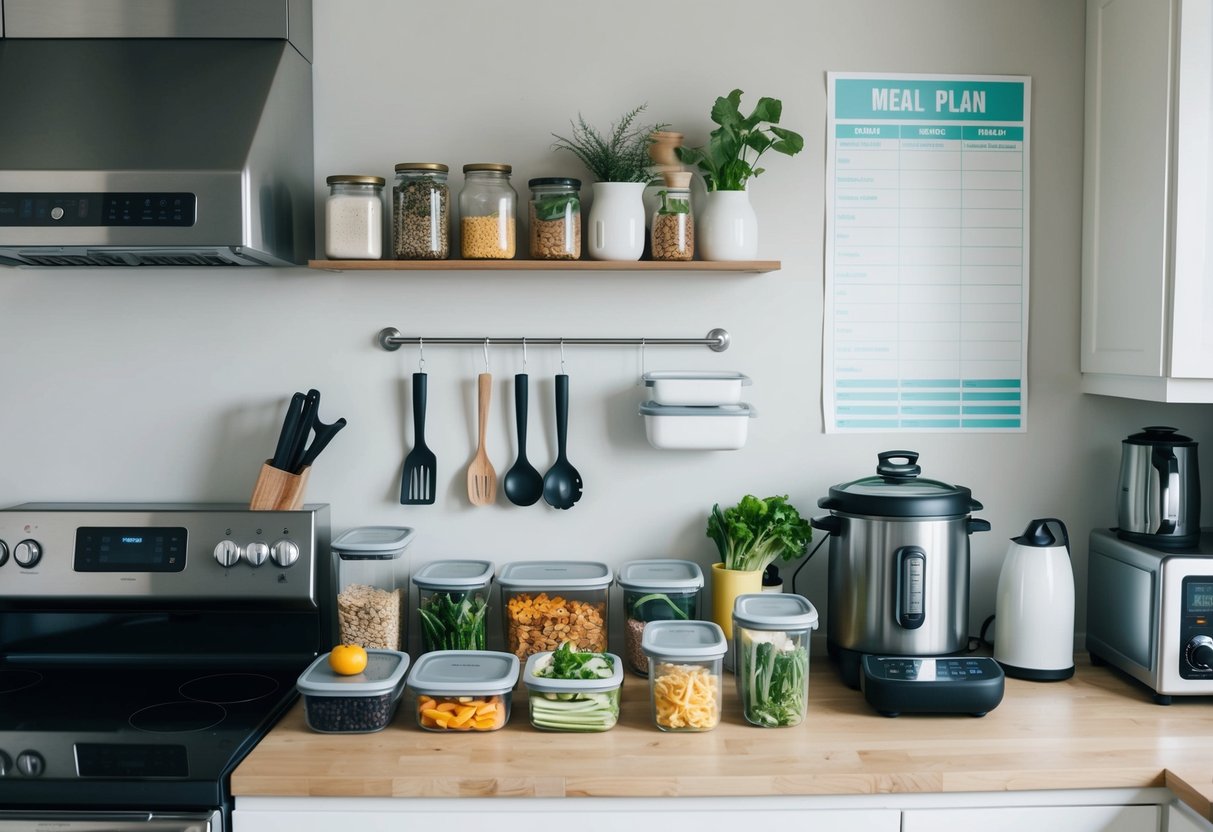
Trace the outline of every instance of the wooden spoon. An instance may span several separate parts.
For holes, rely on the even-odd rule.
[[[487,455],[485,437],[491,394],[492,376],[488,373],[481,373],[478,377],[478,409],[479,435],[477,452],[468,469],[467,485],[469,499],[473,505],[488,505],[494,503],[496,498],[497,478],[496,472]]]

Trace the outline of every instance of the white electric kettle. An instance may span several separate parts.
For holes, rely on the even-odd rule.
[[[1007,676],[1036,681],[1052,681],[1068,679],[1074,674],[1074,583],[1069,551],[1068,533],[1063,522],[1053,517],[1031,520],[1022,535],[1012,539],[1000,573],[996,598],[994,656]]]

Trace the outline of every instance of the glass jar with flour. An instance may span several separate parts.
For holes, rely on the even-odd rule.
[[[326,178],[330,191],[325,206],[325,254],[328,259],[381,259],[383,235],[383,189],[386,181],[383,177],[362,175],[333,175]]]

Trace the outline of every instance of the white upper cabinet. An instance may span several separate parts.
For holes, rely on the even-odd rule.
[[[1088,0],[1087,13],[1081,371],[1085,392],[1159,401],[1213,403],[1213,0]]]

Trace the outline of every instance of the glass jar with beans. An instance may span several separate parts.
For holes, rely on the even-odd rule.
[[[461,244],[461,254],[464,259],[513,259],[516,251],[516,214],[517,194],[510,182],[512,168],[509,164],[475,163],[463,165],[465,181],[459,197]]]
[[[533,259],[550,260],[574,260],[579,258],[581,253],[581,213],[579,192],[581,181],[571,178],[548,177],[532,179],[528,182],[531,192],[529,216],[530,236],[530,255]]]
[[[498,577],[502,600],[505,649],[523,661],[533,654],[546,651],[554,651],[567,641],[580,650],[604,653],[608,648],[608,594],[613,575],[610,568],[603,563],[576,561],[521,561],[504,564]]]
[[[659,201],[651,219],[651,252],[653,260],[670,261],[688,261],[693,259],[695,238],[694,219],[691,207],[690,172],[668,172],[664,174],[665,187],[656,194]]]
[[[648,659],[641,647],[644,629],[649,622],[665,620],[680,621],[696,620],[699,612],[699,595],[704,583],[704,576],[698,564],[692,561],[672,559],[650,559],[627,562],[619,571],[617,582],[622,591],[625,622],[625,660],[632,671],[643,676],[648,675]]]
[[[395,181],[393,189],[393,245],[395,258],[404,260],[425,259],[446,259],[449,255],[449,212],[448,165],[428,162],[410,162],[395,165]]]

